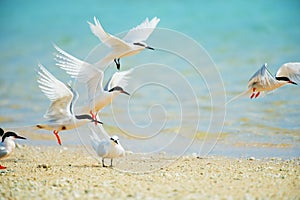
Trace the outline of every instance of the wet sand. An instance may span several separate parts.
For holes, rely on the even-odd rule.
[[[254,158],[232,158],[211,156],[207,157],[188,156],[174,157],[163,154],[149,155],[129,153],[123,158],[114,161],[114,168],[103,168],[96,158],[95,154],[89,153],[82,147],[57,147],[21,146],[15,150],[13,155],[6,159],[0,161],[2,165],[7,166],[7,170],[0,170],[0,199],[300,199],[300,159],[284,160],[278,158],[258,160]],[[107,164],[111,163],[107,159]]]

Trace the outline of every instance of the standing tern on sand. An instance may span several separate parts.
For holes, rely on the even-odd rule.
[[[289,62],[291,63],[286,63],[281,66],[278,70],[275,76],[275,77],[271,74],[267,68],[267,64],[265,63],[250,79],[248,83],[248,90],[233,98],[229,101],[228,100],[227,104],[241,96],[251,94],[249,98],[256,98],[262,93],[267,93],[272,91],[278,88],[288,84],[292,84],[297,85],[297,83],[296,82],[300,80],[300,63],[293,63]]]
[[[86,114],[80,115],[75,115],[73,112],[73,107],[75,103],[78,98],[78,93],[72,89],[70,85],[66,85],[57,79],[40,64],[39,63],[38,76],[38,80],[39,86],[43,93],[50,99],[51,103],[44,117],[50,120],[43,124],[35,125],[39,129],[52,130],[57,139],[59,145],[61,145],[61,140],[58,134],[60,131],[69,130],[76,128],[85,124],[91,122],[102,124],[102,122],[93,119],[90,115]]]
[[[114,166],[113,165],[113,159],[115,158],[122,157],[125,155],[125,151],[121,144],[120,143],[118,136],[115,135],[109,138],[104,139],[100,139],[100,138],[95,131],[91,128],[90,129],[92,134],[90,135],[91,139],[92,146],[94,150],[95,150],[98,156],[102,158],[102,166],[105,167],[106,167],[104,160],[106,158],[111,159],[111,162],[110,167]],[[101,124],[99,127],[101,133],[106,137],[108,137],[109,136]]]
[[[17,139],[27,139],[24,137],[20,136],[13,132],[4,132],[2,128],[0,128],[0,134],[2,137],[2,139],[0,145],[0,159],[2,159],[9,156],[14,150],[16,146],[14,140]],[[6,167],[1,165],[0,164],[0,169],[6,169]]]
[[[98,112],[103,108],[112,102],[112,101],[117,95],[121,93],[128,95],[130,94],[123,89],[123,88],[127,86],[129,77],[129,75],[132,71],[132,69],[127,71],[117,72],[114,73],[104,88],[102,84],[103,80],[104,72],[101,70],[94,67],[93,65],[86,62],[78,59],[64,51],[55,45],[53,46],[57,51],[56,58],[57,64],[60,68],[64,70],[73,78],[87,85],[89,102],[88,105],[83,107],[82,111],[87,112],[89,111],[95,121],[96,120]]]
[[[160,20],[159,18],[155,17],[150,21],[147,17],[144,22],[132,29],[121,39],[114,36],[104,31],[104,30],[98,19],[94,17],[94,24],[87,22],[90,26],[92,33],[100,39],[102,43],[106,44],[108,47],[112,48],[112,51],[100,61],[99,66],[105,66],[109,65],[113,60],[117,66],[117,69],[120,70],[120,58],[133,55],[140,53],[143,49],[149,49],[154,50],[154,48],[148,46],[145,42],[152,33],[156,27]]]

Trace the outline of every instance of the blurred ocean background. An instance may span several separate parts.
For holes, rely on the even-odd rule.
[[[166,34],[176,31],[203,47],[203,52],[197,59],[206,60],[196,68],[213,73],[208,77],[199,75],[193,67],[182,59],[161,50],[159,46],[169,39],[168,35],[160,34],[159,30],[149,37],[148,45],[156,47],[156,51],[145,51],[139,55],[121,60],[122,70],[127,70],[134,66],[140,66],[134,72],[126,90],[131,93],[131,97],[121,95],[109,106],[101,112],[100,117],[109,133],[119,135],[125,148],[139,152],[153,152],[164,151],[175,154],[192,153],[233,156],[277,157],[288,158],[300,156],[300,86],[286,86],[262,98],[254,99],[243,97],[222,108],[222,103],[247,89],[248,80],[264,63],[268,63],[270,71],[274,74],[281,65],[287,62],[300,62],[300,2],[296,0],[284,1],[280,0],[228,1],[139,1],[135,0],[125,1],[23,1],[19,0],[13,1],[1,0],[0,5],[0,97],[0,127],[22,131],[24,126],[37,124],[44,120],[43,115],[50,102],[40,91],[36,82],[36,64],[41,63],[62,81],[67,82],[71,79],[55,65],[53,58],[53,43],[80,59],[86,59],[100,42],[90,31],[87,21],[93,22],[93,16],[98,17],[105,30],[112,34],[122,33],[138,25],[147,17],[151,18],[156,16],[161,19],[158,28],[165,28],[161,31]],[[89,144],[88,137],[89,130],[86,126],[73,131],[61,132],[61,136],[65,145]],[[54,137],[51,132],[41,131],[24,143],[36,145],[57,145]],[[183,41],[171,44],[186,52],[191,50]],[[85,97],[83,85],[75,84],[75,88],[79,90],[82,98],[78,103],[83,102]],[[105,80],[116,70],[114,65],[108,69]],[[217,103],[211,104],[211,92],[216,93]],[[209,84],[218,82],[216,91],[210,91]],[[142,67],[138,64],[147,64]]]

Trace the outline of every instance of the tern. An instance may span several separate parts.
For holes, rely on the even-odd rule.
[[[111,159],[111,162],[110,167],[114,166],[113,165],[113,159],[116,158],[125,156],[125,151],[121,144],[120,143],[118,136],[115,135],[109,138],[104,139],[100,139],[96,132],[92,129],[90,129],[92,133],[91,136],[90,134],[93,149],[95,150],[98,156],[102,158],[102,165],[103,167],[107,167],[105,164],[104,159],[106,158]],[[99,126],[100,130],[103,135],[108,136],[108,135],[103,126]]]
[[[278,70],[275,76],[275,77],[270,73],[267,67],[267,63],[264,64],[250,79],[248,83],[248,90],[235,97],[229,101],[228,100],[227,104],[230,102],[243,95],[251,94],[249,98],[256,98],[262,93],[267,93],[277,89],[278,88],[288,84],[292,84],[297,85],[297,83],[296,82],[300,80],[300,63],[296,63],[289,62],[291,63],[286,63],[281,66]]]
[[[58,46],[54,45],[54,47],[57,51],[56,57],[57,65],[73,78],[74,78],[80,82],[85,83],[88,89],[88,105],[83,107],[82,111],[85,112],[89,111],[93,119],[97,121],[97,113],[103,108],[112,102],[112,101],[117,95],[122,93],[127,95],[131,95],[123,89],[128,83],[129,75],[133,69],[125,71],[120,72],[120,71],[114,73],[107,83],[103,89],[103,82],[104,72],[101,70],[96,68],[91,64],[84,61],[78,59],[59,48]]]
[[[39,129],[52,130],[57,139],[59,145],[61,145],[61,140],[58,134],[60,131],[69,130],[76,128],[85,124],[89,122],[93,122],[98,124],[102,124],[102,122],[93,119],[90,115],[86,114],[80,115],[75,115],[73,112],[73,107],[75,103],[78,98],[78,93],[71,88],[72,87],[63,83],[57,79],[40,64],[39,65],[38,74],[38,78],[37,82],[39,83],[39,87],[46,96],[50,99],[51,103],[44,117],[50,120],[43,124],[35,125]]]
[[[104,31],[104,30],[98,19],[94,17],[94,24],[88,22],[88,23],[93,34],[100,39],[102,43],[106,44],[108,47],[112,48],[112,51],[100,61],[100,66],[105,66],[109,64],[114,61],[116,65],[118,70],[120,70],[120,59],[127,56],[131,56],[140,53],[142,50],[147,49],[154,50],[154,48],[148,46],[145,42],[153,32],[160,20],[159,18],[155,17],[150,21],[147,17],[144,22],[132,29],[121,39],[114,36]]]
[[[269,92],[274,90],[287,84],[293,84],[297,85],[296,80],[300,80],[300,63],[286,63],[279,68],[275,76],[275,77],[271,74],[267,68],[267,63],[265,63],[250,79],[248,83],[248,90],[252,90],[252,94],[251,94],[250,98],[257,98],[260,94],[262,92]]]
[[[11,132],[9,131],[4,133],[3,129],[1,127],[0,130],[0,135],[2,136],[2,140],[0,144],[0,159],[2,159],[9,156],[14,150],[16,146],[14,140],[17,139],[27,139],[24,137],[20,136],[13,132]],[[1,165],[0,164],[0,169],[6,169],[6,167]]]

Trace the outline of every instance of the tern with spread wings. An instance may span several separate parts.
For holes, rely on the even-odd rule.
[[[75,103],[78,98],[78,93],[71,88],[72,87],[63,83],[57,79],[39,63],[38,75],[38,79],[37,81],[42,92],[50,99],[51,103],[44,117],[50,120],[46,122],[41,124],[36,125],[36,128],[39,129],[51,130],[56,137],[59,145],[61,145],[61,140],[58,133],[61,131],[74,129],[85,124],[89,122],[93,122],[98,124],[102,124],[102,122],[93,119],[90,115],[86,114],[80,115],[75,115],[73,112],[73,107]]]
[[[131,56],[140,53],[142,50],[147,49],[154,50],[154,48],[148,46],[145,42],[153,32],[160,20],[159,18],[155,17],[149,21],[147,17],[144,22],[132,29],[121,39],[110,34],[105,31],[99,21],[95,16],[94,19],[94,24],[88,22],[88,23],[93,34],[100,39],[100,41],[112,49],[110,53],[97,63],[101,66],[105,66],[109,65],[113,60],[117,66],[117,69],[120,70],[120,59],[127,56]]]
[[[81,82],[86,84],[88,91],[88,105],[83,107],[82,111],[85,112],[89,111],[95,121],[96,119],[97,113],[103,108],[112,102],[112,101],[117,95],[122,93],[128,95],[130,94],[123,89],[128,83],[129,75],[133,69],[126,71],[119,71],[114,73],[104,88],[102,84],[103,80],[104,72],[101,70],[96,68],[91,64],[84,61],[78,59],[59,48],[58,46],[54,45],[54,46],[58,53],[56,56],[57,65],[62,69],[66,71],[71,77]]]
[[[267,64],[266,63],[256,72],[254,74],[250,79],[248,83],[248,90],[234,97],[225,104],[227,104],[242,96],[246,95],[250,95],[250,99],[259,97],[262,93],[267,93],[276,90],[276,89],[285,85],[290,84],[296,85],[298,84],[296,83],[300,81],[300,63],[294,62],[295,63],[289,62],[291,63],[286,63],[281,66],[278,70],[275,76],[273,76],[267,68]]]

